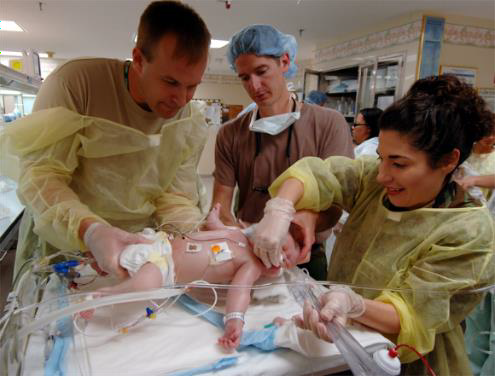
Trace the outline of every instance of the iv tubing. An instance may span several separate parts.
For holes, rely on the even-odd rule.
[[[166,298],[184,292],[182,291],[174,291],[173,295],[170,294],[170,289],[158,289],[144,292],[119,294],[120,295],[112,295],[86,301],[72,305],[48,314],[21,328],[18,333],[18,337],[21,338],[39,329],[61,317],[68,316],[78,312],[112,304],[145,300],[159,299]]]

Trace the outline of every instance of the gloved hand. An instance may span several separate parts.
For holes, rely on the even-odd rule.
[[[105,272],[123,278],[128,275],[125,269],[121,268],[119,261],[121,252],[127,245],[141,243],[153,243],[153,240],[150,240],[143,236],[136,234],[132,234],[112,226],[101,223],[92,223],[84,233],[83,240],[95,259],[99,268]]]
[[[325,323],[335,319],[344,326],[348,318],[357,318],[363,315],[365,311],[365,303],[363,298],[348,287],[339,285],[330,287],[330,291],[324,294],[320,297],[320,301],[322,308],[319,314],[308,301],[304,303],[303,317],[295,317],[296,325],[304,329],[311,330],[320,339],[331,342],[332,341],[327,331]]]
[[[266,205],[264,211],[264,215],[262,219],[256,226],[254,232],[254,252],[262,261],[264,265],[268,268],[272,266],[280,266],[282,257],[281,251],[281,247],[284,242],[288,232],[290,224],[294,216],[295,211],[293,203],[289,200],[276,197],[269,200]]]

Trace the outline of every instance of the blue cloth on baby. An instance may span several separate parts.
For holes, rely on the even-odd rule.
[[[205,366],[192,369],[184,371],[179,371],[167,375],[171,376],[191,376],[198,375],[203,373],[217,371],[237,364],[238,360],[238,356],[233,356],[229,357],[223,358],[211,364]]]
[[[253,346],[264,351],[272,351],[276,349],[275,340],[275,335],[278,327],[274,325],[269,325],[263,329],[257,330],[249,330],[243,331],[240,343],[238,350],[242,350],[248,346]],[[183,294],[177,301],[185,308],[191,312],[197,314],[201,314],[201,317],[205,319],[214,325],[222,329],[224,328],[223,319],[223,315],[215,311],[211,310],[203,314],[209,307],[206,305],[199,302],[185,294]]]

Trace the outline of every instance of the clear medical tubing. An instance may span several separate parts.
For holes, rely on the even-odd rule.
[[[184,293],[184,289],[167,289],[163,288],[142,292],[137,292],[114,295],[102,296],[97,299],[93,299],[93,294],[80,294],[82,299],[88,299],[78,304],[73,304],[58,310],[46,314],[25,326],[21,327],[18,333],[19,339],[35,331],[40,329],[62,317],[68,316],[79,312],[103,306],[114,304],[131,302],[145,300],[164,299]]]
[[[335,320],[326,323],[327,330],[332,338],[334,343],[348,365],[350,369],[355,376],[380,376],[384,375],[384,370],[377,365],[372,358],[347,329]],[[301,281],[301,284],[290,285],[289,290],[301,307],[303,307],[305,301],[308,300],[318,312],[322,309],[318,298],[314,293],[309,283]]]

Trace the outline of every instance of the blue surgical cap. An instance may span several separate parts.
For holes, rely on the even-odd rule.
[[[267,56],[280,57],[287,52],[290,60],[289,70],[283,75],[287,78],[293,77],[297,71],[297,67],[295,63],[295,59],[297,52],[297,43],[295,39],[292,35],[282,33],[270,25],[251,25],[236,33],[231,39],[228,47],[227,56],[231,67],[235,72],[235,60],[242,54],[254,54],[258,56]]]
[[[315,90],[314,90],[309,93],[307,99],[305,100],[309,103],[320,105],[322,105],[326,100],[326,94],[323,92]]]

